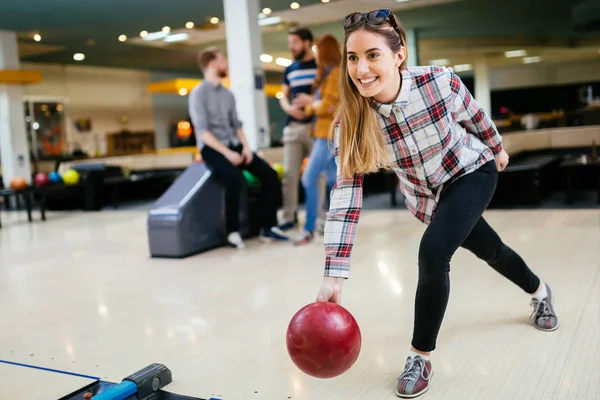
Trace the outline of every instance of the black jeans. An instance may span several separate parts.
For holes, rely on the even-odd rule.
[[[219,152],[206,145],[201,150],[202,158],[214,174],[222,181],[225,188],[225,213],[227,233],[240,231],[239,215],[240,203],[240,193],[245,180],[242,172],[245,168],[260,181],[262,186],[260,202],[262,213],[262,228],[267,229],[277,225],[277,209],[280,202],[281,190],[281,184],[275,170],[254,153],[252,162],[248,165],[235,166]],[[237,146],[229,146],[231,150],[242,153],[242,145]]]
[[[505,277],[517,285],[527,293],[533,293],[538,289],[540,282],[517,253],[504,244],[497,234],[481,216],[492,198],[496,187],[498,174],[494,161],[491,161],[475,171],[460,178],[450,185],[442,195],[433,219],[425,231],[420,244],[418,260],[419,264],[419,277],[415,305],[415,318],[412,345],[415,349],[425,352],[435,350],[437,338],[448,302],[450,286],[449,278],[450,264],[452,257],[459,246],[469,250]]]

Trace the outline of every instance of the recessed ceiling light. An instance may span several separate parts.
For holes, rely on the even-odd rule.
[[[167,33],[171,31],[171,28],[168,26],[164,26],[162,29],[163,32]]]
[[[531,57],[527,57],[523,58],[523,63],[527,64],[532,63],[537,63],[542,61],[540,60],[542,60],[540,56],[533,56]]]
[[[194,28],[195,25],[194,22],[190,22],[192,21],[188,22],[185,25],[186,28],[190,29]]]
[[[472,64],[458,64],[454,66],[454,71],[456,72],[460,72],[471,71],[472,69]]]
[[[281,66],[287,67],[287,66],[291,65],[292,61],[289,59],[280,57],[276,59],[276,63]]]
[[[219,22],[219,18],[217,17],[213,17],[210,19],[210,23],[213,24],[218,24]]]
[[[260,58],[261,62],[268,63],[272,62],[273,61],[273,57],[271,55],[267,54],[261,54]]]
[[[295,2],[294,2],[290,4],[290,7],[293,9],[298,9],[300,7],[299,3]]]
[[[511,51],[506,51],[504,54],[506,58],[522,57],[527,55],[527,54],[526,50],[515,50]]]
[[[180,33],[178,34],[170,35],[166,37],[165,37],[164,41],[167,42],[176,42],[188,40],[189,36],[187,33]]]
[[[328,3],[331,1],[329,0],[321,0],[322,3]]]
[[[279,16],[277,16],[273,17],[263,18],[258,20],[258,24],[261,26],[265,26],[279,24],[282,20],[283,19]]]
[[[33,37],[33,38],[36,42],[40,42],[42,38],[41,37],[39,34],[35,34]]]
[[[446,59],[434,59],[436,60],[431,60],[430,63],[434,65],[441,66],[445,66],[449,64],[450,64],[450,60]]]
[[[180,94],[178,95],[184,96],[188,94],[188,92],[187,88],[180,88],[178,92]]]
[[[127,36],[122,34],[122,36],[121,34],[118,38],[119,41],[124,42],[127,40]]]
[[[266,15],[267,15],[271,14],[272,10],[269,8],[263,8],[262,13]]]
[[[85,59],[85,55],[82,53],[76,53],[73,55],[73,59],[76,61],[83,61]]]
[[[140,37],[144,38],[145,37],[148,35],[148,32],[144,30],[145,31],[141,31],[140,33]]]

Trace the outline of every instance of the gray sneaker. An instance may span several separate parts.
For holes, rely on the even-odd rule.
[[[433,374],[431,362],[426,360],[419,356],[415,356],[414,358],[408,357],[404,371],[399,377],[396,391],[396,395],[402,398],[412,398],[420,396],[428,390],[429,386],[430,378]]]
[[[539,329],[543,331],[555,331],[559,326],[559,322],[553,307],[554,305],[554,299],[550,287],[546,284],[547,297],[541,301],[540,301],[535,298],[532,299],[531,304],[534,309],[530,318],[532,323]]]

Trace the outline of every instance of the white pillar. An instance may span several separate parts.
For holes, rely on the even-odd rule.
[[[487,114],[491,116],[492,111],[491,106],[491,96],[488,65],[485,60],[481,59],[475,62],[474,67],[474,80],[475,92],[474,96],[476,101]]]
[[[26,134],[22,90],[20,84],[0,84],[0,156],[4,186],[8,187],[12,178],[16,176],[22,176],[29,184],[31,181],[31,171],[29,151]],[[17,46],[17,37],[15,32],[0,31],[0,70],[20,70],[20,65]]]
[[[224,0],[224,10],[229,67],[231,88],[236,100],[238,115],[243,124],[244,132],[253,150],[270,146],[268,123],[267,101],[264,90],[265,78],[260,57],[262,50],[262,40],[258,22],[260,0]]]
[[[405,30],[407,45],[408,54],[408,58],[407,67],[419,66],[419,55],[418,36],[417,32],[414,28]]]

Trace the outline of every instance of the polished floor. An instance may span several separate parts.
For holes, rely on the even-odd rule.
[[[173,371],[174,382],[167,387],[169,391],[206,398],[234,399],[361,400],[394,398],[395,379],[402,369],[412,333],[413,303],[417,276],[416,257],[423,226],[406,211],[365,211],[361,217],[353,260],[352,278],[345,285],[342,304],[354,314],[362,330],[363,346],[359,360],[347,374],[331,380],[317,380],[304,375],[291,362],[284,347],[287,322],[300,307],[314,300],[321,281],[323,265],[322,238],[305,247],[251,241],[241,252],[224,248],[181,260],[150,259],[147,246],[145,212],[141,211],[104,211],[100,213],[50,213],[47,222],[27,223],[25,215],[3,213],[0,237],[0,359],[90,375],[115,382],[153,362],[163,363]],[[529,324],[530,298],[467,252],[460,249],[452,263],[451,299],[433,360],[435,372],[430,391],[421,398],[431,400],[600,399],[600,209],[574,210],[488,211],[485,218],[554,290],[561,327],[554,333],[539,332]],[[0,399],[55,399],[84,385],[83,379],[0,363]]]

